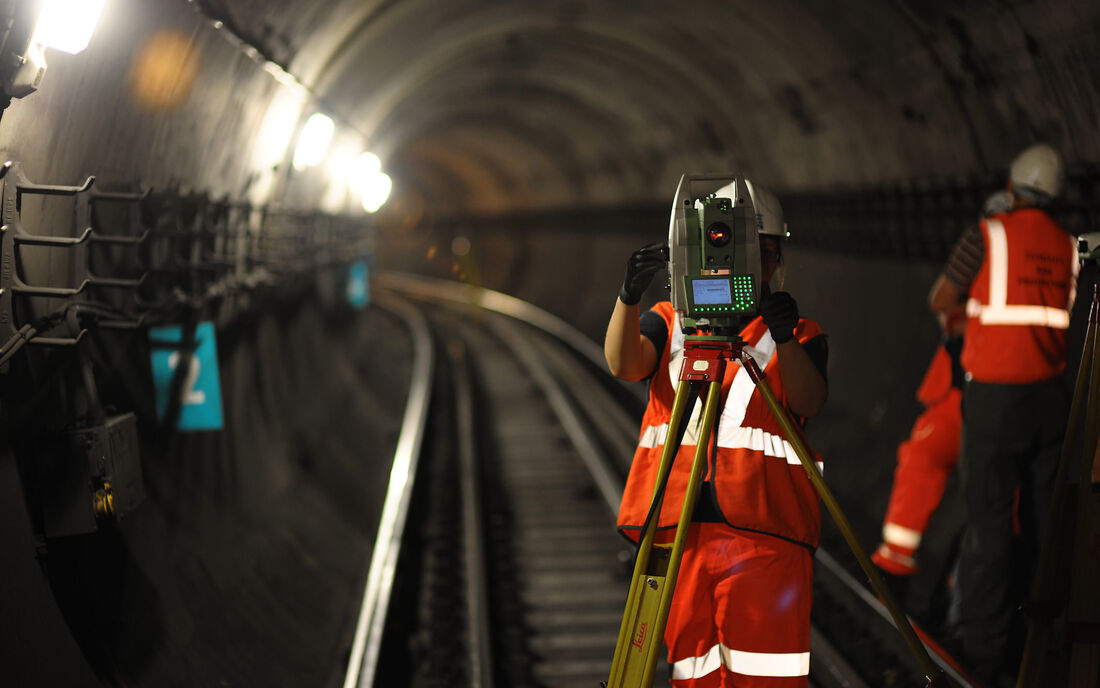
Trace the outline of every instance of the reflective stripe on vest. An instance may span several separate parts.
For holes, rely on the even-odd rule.
[[[731,362],[738,368],[719,419],[717,447],[729,449],[744,449],[762,452],[766,456],[785,460],[790,465],[801,466],[800,461],[792,445],[782,437],[758,428],[742,426],[751,397],[756,390],[755,384],[743,366]],[[775,352],[776,345],[769,331],[765,331],[754,346],[745,345],[742,349],[756,361],[761,370],[765,369]],[[663,445],[668,434],[668,423],[644,427],[638,446],[649,450]],[[681,447],[697,445],[700,431],[702,404],[696,403],[681,443]],[[677,386],[683,355],[683,335],[673,337],[673,350],[668,368],[673,388]],[[815,461],[818,471],[823,472],[823,462]]]
[[[762,452],[765,456],[784,460],[791,465],[802,465],[793,447],[787,440],[758,428],[736,427],[720,429],[718,443],[719,448],[738,449],[745,449]],[[665,424],[645,427],[638,446],[646,449],[654,449],[664,444],[669,425]],[[698,444],[698,427],[693,423],[685,433],[681,447],[692,446]],[[823,462],[815,461],[818,470],[823,472]]]
[[[682,659],[672,663],[672,680],[698,679],[715,671],[723,664],[731,672],[743,675],[765,677],[800,677],[809,675],[810,652],[794,653],[764,653],[733,650],[721,644],[717,644],[701,656]]]
[[[1048,327],[1054,329],[1068,329],[1070,320],[1069,309],[1035,305],[1011,305],[1007,303],[1008,269],[1008,247],[1004,226],[1000,220],[991,218],[986,220],[988,239],[989,283],[989,304],[984,306],[978,299],[971,298],[966,303],[967,316],[978,318],[983,325],[1019,325]]]

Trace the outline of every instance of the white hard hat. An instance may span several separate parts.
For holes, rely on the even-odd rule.
[[[1010,168],[1010,177],[1014,194],[1034,203],[1040,204],[1048,202],[1060,193],[1063,180],[1063,165],[1060,154],[1049,144],[1035,144],[1022,151],[1013,161]]]
[[[746,185],[748,189],[755,213],[757,230],[761,234],[785,238],[790,237],[784,218],[782,208],[777,198],[769,191],[746,180]]]

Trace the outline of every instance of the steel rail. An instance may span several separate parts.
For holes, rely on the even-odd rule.
[[[564,320],[534,305],[512,296],[484,288],[448,280],[432,278],[420,278],[414,275],[392,272],[382,272],[376,278],[379,284],[398,290],[411,297],[428,298],[501,314],[525,323],[561,341],[599,370],[608,370],[602,349],[583,333]],[[617,405],[606,406],[600,409],[592,408],[592,398],[586,396],[575,399],[591,417],[610,423],[629,443],[629,453],[623,457],[627,467],[637,442],[638,422]],[[556,369],[555,374],[566,370],[565,356],[540,342],[540,351]],[[623,438],[616,438],[612,440],[618,449]],[[614,512],[619,508],[617,504],[612,507]]]
[[[464,304],[503,314],[528,323],[562,340],[599,368],[605,368],[606,364],[602,349],[584,334],[562,319],[536,306],[504,293],[455,281],[418,276],[406,273],[383,271],[372,278],[378,285],[398,290],[411,296],[427,297]]]
[[[506,318],[489,322],[489,327],[508,347],[544,392],[597,484],[599,492],[613,514],[617,511],[623,488],[622,481],[611,468],[609,462],[583,421],[582,414],[565,389],[569,384],[559,380],[565,357],[551,355],[546,342],[522,343],[529,336]],[[426,278],[400,273],[382,273],[377,276],[379,284],[417,298],[438,300],[491,311],[524,322],[557,338],[599,367],[604,365],[602,351],[591,340],[561,319],[519,299],[498,292],[442,279]],[[817,629],[811,627],[811,642],[815,669],[823,672],[824,685],[864,686],[858,675]],[[885,607],[826,552],[819,548],[815,557],[831,574],[877,614],[893,626]],[[964,688],[972,685],[954,666],[933,649],[931,658],[949,678]],[[553,363],[555,370],[551,371],[548,363]]]
[[[394,297],[381,297],[375,301],[381,307],[392,312],[408,325],[412,333],[412,376],[402,424],[391,468],[386,496],[368,571],[353,642],[343,686],[347,688],[369,688],[373,685],[395,573],[426,425],[435,361],[434,345],[428,323],[420,311],[404,301]]]
[[[581,414],[561,385],[550,373],[547,365],[531,348],[520,343],[523,334],[513,322],[505,319],[497,319],[489,323],[489,328],[509,347],[516,358],[531,376],[534,382],[542,389],[555,413],[594,480],[600,493],[612,514],[617,513],[623,492],[623,483],[606,455],[593,438],[593,432],[587,428]]]
[[[452,362],[454,399],[460,472],[461,508],[466,597],[465,598],[470,688],[493,688],[493,676],[491,650],[489,597],[485,567],[486,548],[481,528],[483,510],[480,484],[478,480],[477,449],[474,409],[475,402],[466,346],[460,338],[448,343],[448,353]]]
[[[815,554],[815,560],[826,569],[839,581],[873,610],[887,623],[896,629],[896,625],[885,606],[864,586],[859,583],[835,558],[823,549],[819,548]],[[973,688],[973,684],[959,672],[957,668],[941,656],[935,647],[929,647],[929,654],[931,658],[945,674],[961,688]]]

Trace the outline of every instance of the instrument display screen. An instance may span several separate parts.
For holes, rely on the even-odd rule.
[[[692,280],[693,301],[698,305],[708,305],[727,304],[731,303],[731,295],[730,282],[726,279]]]

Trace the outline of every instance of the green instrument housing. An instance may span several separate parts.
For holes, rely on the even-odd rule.
[[[750,253],[758,262],[758,250],[747,251],[749,244],[758,241],[750,213],[743,212],[744,201],[710,194],[684,207],[684,220],[686,224],[686,266],[678,286],[684,307],[685,326],[694,326],[696,320],[705,319],[715,326],[731,326],[742,323],[756,314],[758,305],[759,285],[759,267],[754,271],[749,260]]]

